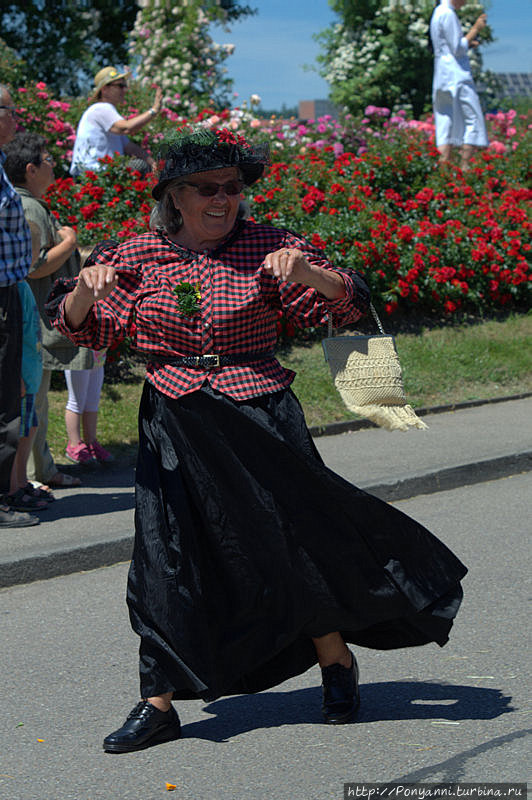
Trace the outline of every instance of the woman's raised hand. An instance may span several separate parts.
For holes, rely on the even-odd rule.
[[[73,293],[81,300],[92,303],[105,298],[111,293],[118,283],[118,275],[113,267],[101,265],[103,266],[92,266],[84,268],[80,271],[77,285]]]
[[[282,280],[288,282],[294,282],[306,285],[311,285],[310,281],[313,270],[301,251],[296,248],[283,248],[267,254],[264,261],[263,267],[265,271]]]
[[[66,296],[65,305],[65,315],[68,325],[74,330],[80,328],[94,303],[107,297],[118,284],[118,276],[114,268],[103,265],[86,267],[80,271],[77,284],[73,291]]]
[[[283,281],[301,284],[315,289],[327,298],[332,300],[345,297],[346,291],[343,279],[340,275],[330,270],[322,268],[316,265],[311,265],[307,260],[301,250],[294,248],[283,248],[267,254],[263,263],[264,270]]]

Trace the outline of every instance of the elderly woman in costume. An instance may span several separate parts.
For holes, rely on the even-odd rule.
[[[466,568],[437,538],[405,515],[344,481],[323,464],[307,429],[299,403],[289,387],[295,375],[280,365],[274,354],[278,311],[302,327],[323,324],[331,314],[336,325],[354,322],[368,309],[368,289],[358,273],[333,266],[320,251],[292,232],[238,218],[242,190],[262,177],[268,154],[228,130],[182,131],[168,147],[154,193],[161,227],[117,245],[100,249],[88,262],[75,286],[58,286],[48,306],[57,326],[76,343],[105,348],[136,325],[136,346],[147,358],[147,375],[139,412],[139,447],[136,480],[135,546],[128,579],[127,599],[132,626],[140,638],[140,700],[122,726],[104,739],[104,750],[124,753],[180,737],[180,720],[170,701],[254,692],[270,688],[318,663],[322,670],[324,722],[337,725],[353,720],[359,703],[358,666],[346,642],[382,649],[446,641],[461,599],[460,582]]]
[[[469,48],[478,45],[477,36],[486,24],[486,14],[481,14],[465,37],[455,11],[463,7],[467,0],[440,0],[432,15],[430,26],[430,33],[434,54],[433,104],[436,134],[436,145],[440,153],[440,159],[442,163],[450,160],[453,146],[461,147],[461,169],[467,169],[475,147],[485,147],[488,143],[483,112],[478,97],[472,75],[468,55]]]

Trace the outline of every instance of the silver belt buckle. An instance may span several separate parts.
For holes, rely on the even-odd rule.
[[[218,354],[206,354],[202,357],[209,360],[208,368],[216,368],[220,367],[220,355]]]

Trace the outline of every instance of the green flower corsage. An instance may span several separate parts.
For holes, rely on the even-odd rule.
[[[176,295],[179,312],[185,316],[191,317],[197,314],[200,310],[201,295],[199,282],[194,285],[189,282],[182,282],[173,289],[173,293]]]

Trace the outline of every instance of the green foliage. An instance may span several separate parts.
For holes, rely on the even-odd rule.
[[[330,4],[339,17],[340,21],[316,36],[324,51],[317,59],[321,66],[320,73],[331,85],[331,99],[338,106],[354,114],[361,114],[367,106],[410,109],[417,118],[430,104],[433,64],[432,52],[429,47],[429,22],[434,6],[432,0],[413,0],[405,5],[397,0],[330,0]],[[468,2],[459,13],[465,32],[483,10],[476,2]],[[480,78],[481,60],[479,51],[472,51],[471,60],[474,75]],[[484,43],[492,41],[491,31],[487,26],[480,35]]]
[[[506,96],[500,99],[497,106],[503,111],[515,110],[517,114],[522,114],[524,115],[532,113],[532,96],[521,95],[516,97]]]
[[[4,39],[17,56],[25,60],[24,72],[27,78],[32,79],[37,76],[63,95],[75,93],[85,87],[89,79],[104,65],[120,63],[127,58],[126,38],[133,25],[138,4],[132,0],[95,0],[81,3],[70,0],[30,0],[26,3],[0,2],[0,27]]]
[[[17,87],[24,83],[27,72],[27,66],[24,60],[18,57],[2,38],[0,38],[0,83],[5,84],[11,87]]]

